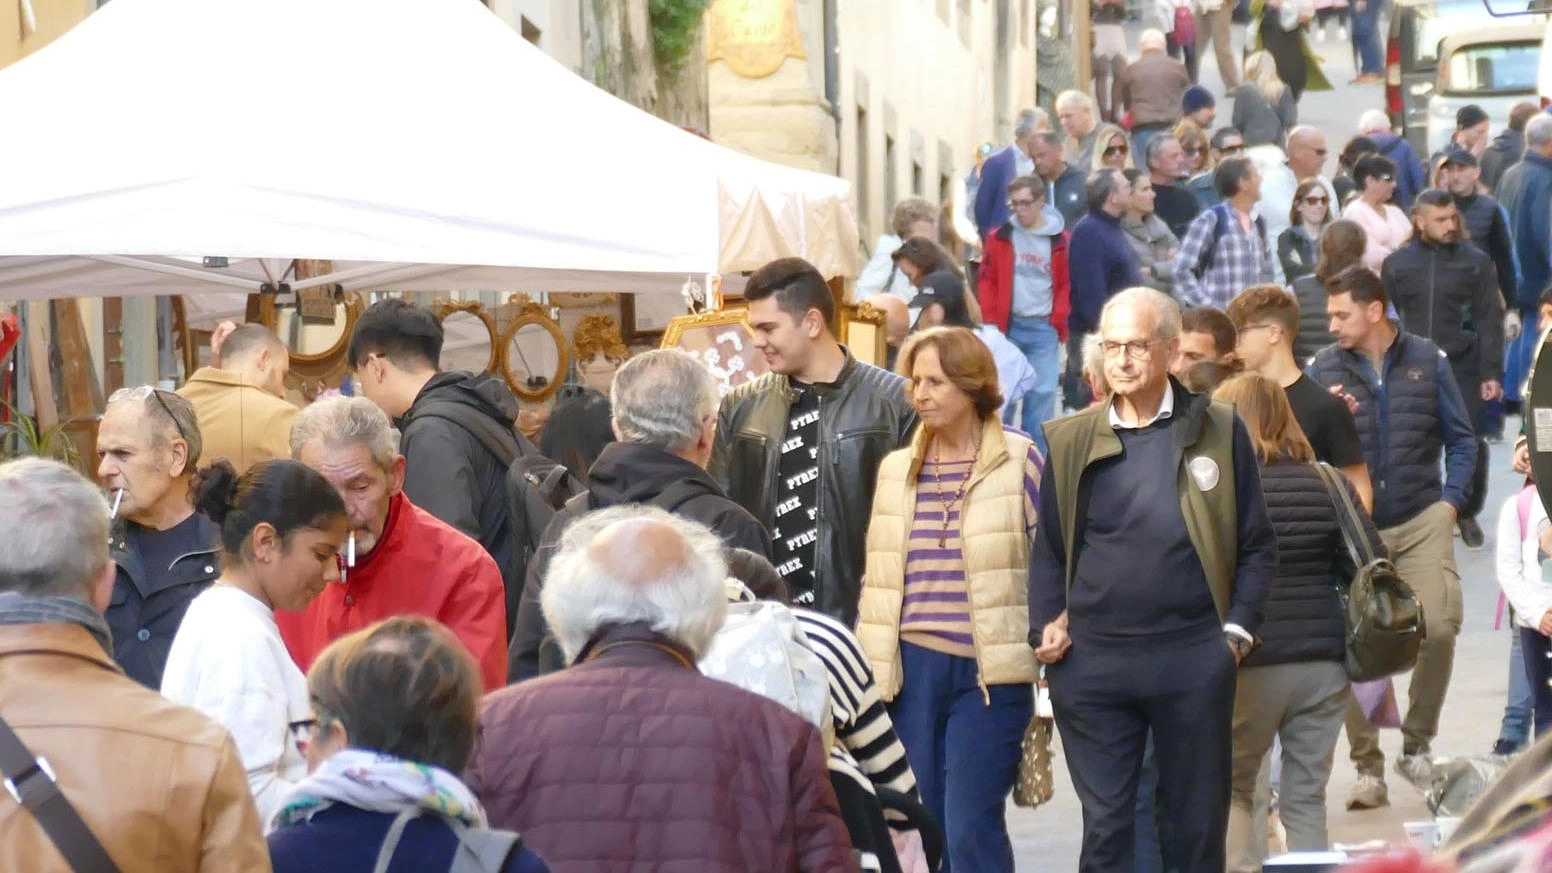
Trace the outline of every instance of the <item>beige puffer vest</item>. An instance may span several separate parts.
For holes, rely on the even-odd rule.
[[[999,420],[985,422],[979,456],[966,489],[961,517],[964,560],[980,685],[1030,683],[1037,677],[1037,662],[1028,641],[1028,563],[1031,543],[1025,531],[1024,496],[1025,461],[1031,444],[1030,438],[1004,431]],[[872,666],[884,700],[892,700],[901,689],[900,626],[904,595],[905,556],[916,500],[917,482],[929,436],[922,427],[909,446],[887,455],[880,468],[867,539],[866,570],[859,607],[858,635]]]

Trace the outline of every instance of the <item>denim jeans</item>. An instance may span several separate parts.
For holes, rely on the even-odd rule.
[[[1519,627],[1511,627],[1511,642],[1507,699],[1499,734],[1500,742],[1518,749],[1526,747],[1530,743],[1534,697],[1522,652],[1522,640]]]
[[[1529,387],[1523,385],[1535,356],[1539,335],[1537,331],[1527,328],[1520,336],[1506,345],[1505,375],[1503,383],[1506,401],[1521,401],[1523,393],[1522,388]]]
[[[901,642],[902,690],[888,708],[915,775],[924,803],[941,824],[947,844],[941,873],[1014,873],[1014,857],[1005,817],[1006,802],[1016,779],[1021,758],[1023,734],[1033,714],[1033,687],[1030,683],[988,686],[989,706],[979,686],[976,660],[950,655]]]
[[[1363,74],[1378,74],[1384,72],[1377,25],[1378,19],[1378,3],[1374,0],[1370,0],[1365,5],[1365,9],[1361,12],[1354,8],[1352,12],[1352,38],[1358,53],[1359,72]]]
[[[1046,317],[1026,318],[1012,317],[1009,322],[1008,339],[1024,353],[1036,375],[1034,386],[1023,398],[1020,426],[1033,439],[1043,456],[1048,450],[1041,425],[1055,416],[1056,397],[1060,378],[1059,361],[1060,343],[1056,329]],[[1012,398],[1008,398],[1005,418],[1011,422]]]

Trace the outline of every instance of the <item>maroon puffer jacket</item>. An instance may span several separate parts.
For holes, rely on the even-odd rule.
[[[818,731],[782,705],[698,673],[687,650],[641,626],[610,627],[576,667],[489,694],[484,703],[477,746],[465,779],[484,805],[493,827],[516,829],[556,873],[614,873],[679,870],[707,873],[831,873],[858,869],[831,785]]]

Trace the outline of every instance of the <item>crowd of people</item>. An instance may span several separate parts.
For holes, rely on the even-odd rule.
[[[748,277],[746,327],[771,372],[722,393],[699,360],[673,349],[642,352],[617,369],[608,393],[570,388],[536,441],[519,431],[513,393],[492,375],[440,370],[443,329],[431,311],[396,297],[375,302],[356,322],[347,349],[355,393],[288,404],[286,346],[259,324],[222,328],[203,367],[177,392],[146,386],[112,393],[97,434],[98,485],[51,461],[0,463],[0,766],[18,806],[0,811],[0,869],[82,869],[104,854],[121,870],[488,870],[1013,871],[1005,803],[1039,760],[1043,686],[1084,816],[1080,870],[1260,870],[1270,781],[1289,849],[1326,849],[1326,788],[1344,726],[1357,776],[1349,808],[1387,805],[1385,750],[1344,666],[1348,637],[1339,593],[1362,567],[1358,548],[1388,557],[1421,606],[1426,630],[1412,671],[1395,772],[1427,787],[1463,611],[1453,536],[1480,550],[1489,449],[1522,391],[1534,330],[1552,317],[1552,114],[1516,107],[1498,141],[1475,106],[1428,168],[1381,121],[1365,115],[1330,180],[1326,137],[1287,111],[1318,71],[1289,74],[1287,33],[1266,29],[1235,94],[1234,126],[1214,129],[1215,103],[1177,60],[1190,14],[1143,36],[1143,59],[1110,65],[1115,87],[1101,108],[1078,91],[1057,98],[1058,131],[1035,109],[979,170],[973,208],[979,259],[962,267],[944,246],[933,203],[902,200],[856,290],[887,316],[888,367],[862,361],[837,338],[837,302],[820,271],[797,257],[776,260]],[[1519,752],[1552,718],[1547,661],[1552,603],[1538,563],[1552,537],[1530,481],[1500,509],[1497,567],[1517,624],[1509,710],[1496,753]],[[816,704],[737,676],[775,663],[818,672]],[[730,631],[792,629],[780,652],[729,664]]]

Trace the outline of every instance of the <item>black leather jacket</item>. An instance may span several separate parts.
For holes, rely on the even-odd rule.
[[[159,690],[168,653],[190,602],[220,576],[219,528],[203,516],[196,516],[196,522],[170,567],[146,567],[126,529],[126,522],[120,518],[110,529],[109,553],[117,568],[111,603],[104,614],[112,634],[114,659],[130,678],[153,690]]]
[[[851,626],[855,624],[865,559],[865,538],[879,465],[888,453],[906,444],[917,420],[901,377],[874,366],[856,361],[847,350],[847,361],[833,385],[818,385],[820,453],[818,539],[815,545],[815,608]],[[788,376],[770,373],[733,390],[722,400],[709,472],[731,499],[745,507],[768,529],[774,528],[781,443],[785,436],[793,394]]]

